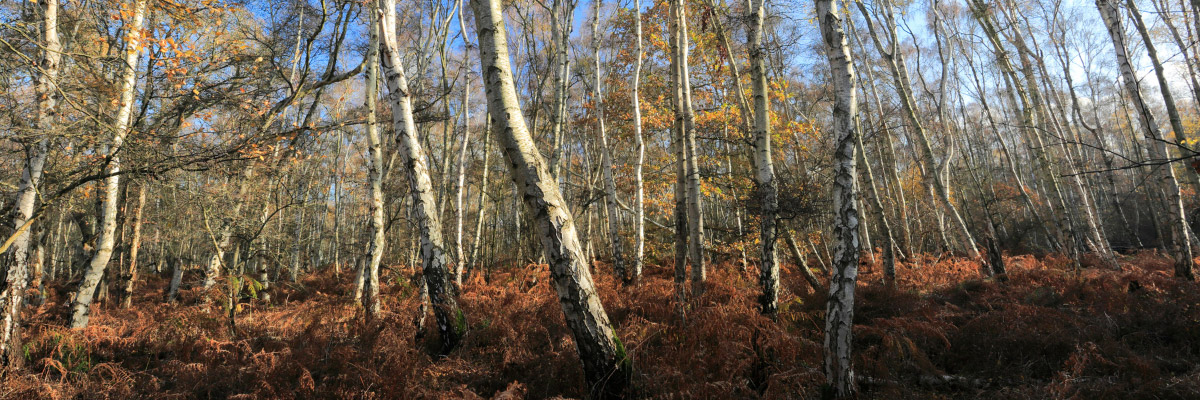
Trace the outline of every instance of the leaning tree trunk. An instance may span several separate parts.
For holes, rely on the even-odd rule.
[[[1111,38],[1125,89],[1132,101],[1146,135],[1146,143],[1151,157],[1163,161],[1168,160],[1166,144],[1152,113],[1140,91],[1139,82],[1128,58],[1124,32],[1116,5],[1110,0],[1096,0],[1096,4]],[[1169,225],[1168,230],[1171,243],[1171,250],[1175,259],[1175,276],[1187,280],[1194,280],[1193,265],[1193,255],[1190,243],[1190,229],[1186,220],[1179,186],[1173,168],[1168,165],[1155,168],[1160,187],[1165,195],[1163,201],[1163,222]]]
[[[141,47],[141,39],[147,0],[136,0],[132,19],[127,27],[123,71],[122,76],[120,105],[114,122],[112,139],[100,152],[109,158],[107,169],[101,210],[99,236],[96,240],[96,250],[89,263],[75,298],[73,306],[71,325],[73,329],[80,329],[87,326],[89,318],[90,308],[96,289],[104,275],[104,272],[113,252],[120,181],[120,150],[128,133],[130,120],[133,109],[136,73]]]
[[[831,78],[834,89],[833,132],[837,139],[834,161],[833,202],[835,215],[833,235],[836,241],[833,257],[829,296],[827,301],[824,349],[824,367],[829,388],[835,397],[852,397],[856,393],[851,354],[854,292],[860,255],[859,248],[858,225],[861,220],[856,204],[856,171],[855,160],[857,133],[854,119],[857,112],[856,90],[853,65],[843,29],[839,6],[832,0],[816,0],[817,15],[831,71]]]
[[[584,369],[591,395],[598,398],[619,398],[630,379],[631,365],[596,292],[572,217],[545,160],[537,149],[523,118],[514,84],[507,46],[507,39],[499,0],[475,0],[471,3],[475,16],[489,112],[496,125],[500,145],[508,161],[514,180],[529,211],[542,243],[568,327],[572,332]]]
[[[750,6],[748,37],[748,48],[750,56],[754,111],[754,153],[756,172],[755,177],[761,210],[760,233],[761,246],[760,271],[760,310],[764,315],[774,316],[777,311],[780,273],[778,261],[776,257],[778,197],[772,154],[772,143],[769,119],[769,102],[767,86],[765,55],[766,50],[763,43],[763,29],[765,18],[765,0],[754,0]]]
[[[49,133],[53,128],[58,97],[56,87],[60,66],[62,47],[58,33],[58,0],[50,0],[41,2],[42,14],[42,45],[44,49],[39,65],[40,71],[35,89],[35,95],[38,103],[35,124],[42,138],[30,146],[19,184],[12,227],[19,229],[31,221],[45,163],[49,150]],[[5,289],[0,294],[0,304],[3,310],[3,321],[0,327],[0,366],[17,365],[24,359],[13,351],[21,348],[19,327],[20,323],[20,311],[24,303],[24,296],[29,268],[30,228],[18,231],[12,245],[12,254],[14,261],[8,269],[5,280]]]
[[[594,13],[592,25],[592,40],[594,47],[593,57],[594,61],[593,109],[597,120],[596,128],[599,134],[602,160],[601,165],[605,189],[605,197],[608,211],[607,215],[613,267],[616,275],[623,280],[627,279],[620,230],[618,199],[616,195],[616,185],[613,170],[612,153],[609,146],[605,124],[601,72],[600,64],[599,17],[602,0],[594,0]]]
[[[457,345],[465,330],[465,318],[458,306],[455,292],[447,265],[447,253],[443,242],[442,227],[426,163],[427,159],[416,129],[408,84],[399,54],[400,48],[396,35],[395,0],[384,0],[376,3],[379,22],[382,32],[381,61],[384,68],[386,83],[391,94],[393,121],[399,154],[404,164],[410,186],[413,214],[420,237],[420,253],[424,278],[442,342],[441,354],[446,354]]]

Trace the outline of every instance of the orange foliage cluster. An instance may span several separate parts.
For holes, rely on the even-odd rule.
[[[581,368],[545,267],[532,266],[467,283],[460,298],[470,330],[461,346],[444,359],[431,358],[436,333],[419,338],[411,320],[416,306],[415,290],[405,279],[386,279],[384,315],[369,324],[347,300],[350,276],[324,271],[297,283],[276,285],[271,305],[251,299],[236,319],[236,334],[230,327],[219,292],[184,291],[179,305],[162,303],[164,280],[151,276],[130,311],[100,307],[86,330],[71,332],[59,312],[62,288],[52,288],[50,300],[37,309],[26,332],[26,370],[5,372],[0,383],[3,398],[443,398],[579,398],[585,394]],[[1200,392],[1200,332],[1197,285],[1173,280],[1169,260],[1148,252],[1125,258],[1121,271],[1088,268],[1076,273],[1072,262],[1057,256],[1008,258],[1010,282],[978,280],[978,265],[965,259],[925,257],[900,265],[897,289],[882,287],[879,265],[864,262],[856,311],[855,344],[857,373],[868,397],[929,398],[1195,398]],[[785,266],[779,322],[758,315],[754,273],[719,264],[710,275],[710,288],[682,321],[678,316],[668,267],[650,267],[641,287],[623,287],[599,264],[594,275],[602,298],[637,371],[631,398],[820,398],[823,294],[811,291],[794,266]]]

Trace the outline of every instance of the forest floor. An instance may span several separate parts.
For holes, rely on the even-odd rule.
[[[371,324],[347,300],[350,277],[327,271],[273,288],[271,304],[244,297],[232,329],[220,290],[186,290],[177,304],[162,302],[166,279],[151,276],[140,284],[132,309],[98,305],[86,330],[70,331],[62,309],[64,287],[51,287],[47,302],[31,310],[25,330],[26,369],[2,372],[0,398],[515,398],[583,397],[582,370],[545,267],[532,267],[492,275],[490,285],[477,278],[464,286],[460,301],[470,328],[463,344],[444,359],[429,356],[436,333],[417,340],[413,320],[417,300],[404,268],[386,273],[384,315]],[[882,286],[880,268],[864,263],[858,289],[854,333],[855,366],[864,398],[1158,398],[1200,398],[1200,294],[1197,284],[1172,279],[1170,261],[1149,251],[1123,257],[1120,271],[1088,267],[1079,272],[1065,257],[1007,257],[1009,282],[978,279],[978,267],[968,260],[926,258],[900,266],[897,289]],[[728,265],[717,265],[710,272],[708,290],[680,321],[674,303],[669,267],[650,267],[640,287],[622,287],[602,265],[594,273],[602,300],[634,362],[635,374],[630,398],[820,398],[824,293],[813,293],[794,267],[784,266],[784,292],[778,323],[757,314],[755,276]]]

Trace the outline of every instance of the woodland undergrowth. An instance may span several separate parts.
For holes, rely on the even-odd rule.
[[[433,330],[419,338],[413,321],[418,299],[404,267],[390,268],[383,290],[384,312],[372,322],[348,301],[351,275],[326,269],[295,283],[280,283],[270,290],[270,303],[248,296],[241,298],[232,325],[222,290],[184,290],[178,303],[163,302],[166,279],[152,276],[140,283],[132,309],[120,309],[111,301],[95,305],[91,326],[81,331],[70,331],[62,304],[67,287],[49,287],[47,301],[27,312],[23,369],[1,372],[0,398],[235,398],[581,398],[585,393],[581,368],[546,267],[531,265],[491,274],[489,283],[477,275],[462,287],[461,299],[468,332],[463,343],[445,358],[431,356],[438,347]],[[1010,280],[979,279],[977,264],[963,258],[926,256],[900,264],[895,288],[883,286],[881,268],[864,259],[855,316],[855,365],[864,398],[1123,398],[1200,398],[1200,295],[1195,284],[1172,279],[1170,260],[1151,251],[1122,256],[1119,272],[1086,261],[1081,268],[1057,255],[1006,257]],[[820,398],[824,293],[811,290],[795,266],[785,265],[779,320],[762,317],[756,307],[756,271],[729,264],[713,266],[706,293],[690,305],[683,319],[675,306],[670,266],[650,266],[640,286],[622,286],[602,263],[593,269],[602,300],[636,369],[630,398]]]

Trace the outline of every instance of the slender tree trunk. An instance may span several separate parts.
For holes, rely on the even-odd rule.
[[[680,315],[685,316],[687,296],[687,260],[689,243],[687,207],[686,156],[682,110],[682,92],[680,60],[680,32],[677,1],[670,1],[669,6],[668,26],[669,30],[670,75],[673,90],[672,103],[675,114],[672,129],[671,151],[675,156],[676,180],[673,185],[674,193],[674,220],[675,224],[674,257],[674,280]]]
[[[359,286],[356,290],[356,300],[360,300],[357,294],[361,294],[361,303],[370,319],[379,314],[381,306],[379,295],[379,269],[386,244],[385,206],[383,188],[383,143],[377,121],[377,106],[379,71],[379,42],[380,26],[377,13],[371,12],[369,17],[371,22],[367,66],[366,99],[367,110],[368,174],[370,188],[369,207],[371,223],[369,231],[368,261],[363,264]]]
[[[477,256],[481,246],[482,233],[485,220],[486,208],[487,190],[489,182],[488,178],[490,170],[489,166],[490,160],[492,122],[490,116],[485,116],[485,125],[483,141],[484,145],[483,152],[482,169],[478,199],[479,208],[477,213],[476,224],[474,231],[471,250],[469,258],[472,269],[478,263]]]
[[[213,252],[208,261],[203,286],[206,290],[216,284],[216,280],[221,274],[223,265],[225,261],[226,253],[231,243],[235,219],[240,217],[240,213],[245,201],[249,188],[250,181],[254,175],[254,165],[249,165],[244,168],[238,178],[238,188],[234,198],[235,203],[231,212],[222,215]],[[227,269],[232,266],[224,266]]]
[[[856,135],[856,144],[857,161],[863,169],[859,175],[863,178],[870,197],[872,210],[877,221],[884,241],[880,246],[883,251],[883,264],[885,284],[894,285],[896,276],[895,263],[895,254],[894,249],[897,245],[894,239],[891,226],[885,215],[880,193],[877,188],[870,163],[866,158],[865,147],[862,141],[862,135]],[[868,246],[868,250],[873,254],[873,248]]]
[[[550,172],[561,185],[565,180],[560,172],[563,162],[562,158],[563,152],[565,129],[565,120],[567,113],[567,101],[570,76],[570,60],[568,54],[570,43],[569,38],[572,28],[575,0],[557,0],[552,0],[551,31],[554,56],[554,78],[553,82],[554,90],[552,106],[552,124],[553,146],[551,154]],[[563,6],[564,1],[569,5],[564,11]]]
[[[917,106],[912,94],[912,86],[909,81],[907,69],[903,54],[899,50],[899,44],[895,29],[894,11],[890,1],[884,0],[878,3],[884,19],[884,28],[889,40],[888,49],[884,46],[874,29],[870,14],[861,3],[857,5],[865,18],[873,41],[877,49],[887,61],[888,66],[892,73],[898,96],[905,116],[908,120],[922,155],[925,178],[942,206],[954,221],[956,226],[963,234],[962,238],[971,257],[979,259],[978,247],[963,218],[950,198],[950,191],[939,175],[929,135],[918,116]]]
[[[499,0],[475,0],[471,3],[474,10],[490,115],[496,124],[501,147],[508,161],[514,180],[524,199],[542,243],[568,327],[571,331],[582,361],[590,392],[594,398],[615,398],[621,396],[630,378],[630,363],[596,293],[588,266],[583,254],[573,220],[553,176],[549,172],[547,164],[537,149],[526,125],[519,106],[508,55],[506,32]]]
[[[766,49],[763,42],[763,31],[766,14],[765,0],[752,0],[749,9],[748,47],[750,62],[754,109],[754,156],[755,160],[757,193],[761,211],[760,232],[761,247],[760,264],[760,312],[773,317],[778,309],[779,275],[779,265],[776,257],[778,198],[772,152],[772,142],[769,118],[769,103],[766,73],[765,53]]]
[[[903,230],[901,235],[903,242],[903,254],[913,255],[912,233],[908,209],[908,205],[903,184],[900,178],[897,158],[893,147],[895,142],[888,122],[885,118],[880,121],[881,133],[877,147],[881,149],[882,161],[885,170],[884,177],[885,183],[890,180],[896,194],[895,207],[900,219],[900,225]],[[877,111],[880,116],[886,116],[874,80],[872,68],[865,68],[865,75]]]
[[[1081,256],[1083,242],[1079,233],[1072,207],[1068,203],[1065,191],[1061,187],[1059,176],[1058,165],[1046,150],[1048,148],[1043,139],[1044,133],[1052,129],[1045,107],[1047,103],[1040,93],[1034,74],[1029,52],[1019,30],[1013,30],[1010,41],[1016,47],[1021,66],[1022,77],[1017,76],[1017,72],[1001,40],[988,5],[978,0],[973,0],[971,4],[973,15],[982,28],[996,57],[996,63],[1008,83],[1009,89],[1007,94],[1014,107],[1019,103],[1021,114],[1020,131],[1026,139],[1029,149],[1039,164],[1035,171],[1043,182],[1038,186],[1048,188],[1053,200],[1057,201],[1058,211],[1051,207],[1051,216],[1058,215],[1058,229],[1064,229],[1070,243],[1062,242],[1074,261],[1078,263]]]
[[[1146,141],[1151,157],[1161,160],[1168,160],[1166,143],[1151,112],[1140,91],[1139,82],[1128,58],[1124,32],[1117,7],[1113,0],[1096,0],[1097,7],[1103,19],[1113,44],[1125,89],[1131,99],[1140,121],[1146,133]],[[1175,277],[1187,280],[1194,280],[1193,265],[1193,255],[1190,242],[1190,229],[1186,221],[1180,189],[1173,168],[1168,165],[1155,167],[1161,190],[1165,193],[1163,206],[1164,222],[1170,225],[1168,229],[1172,252],[1175,259]]]
[[[622,280],[628,279],[626,269],[620,232],[620,226],[619,211],[615,179],[613,173],[612,153],[609,146],[605,124],[604,104],[600,63],[599,17],[603,0],[593,0],[594,8],[594,14],[592,24],[592,34],[595,82],[593,86],[593,107],[597,121],[596,128],[599,134],[601,153],[602,158],[601,165],[605,187],[605,196],[607,208],[607,216],[611,246],[612,261],[615,274]]]
[[[702,196],[700,192],[699,150],[697,145],[688,56],[690,48],[686,4],[683,0],[676,0],[676,6],[679,34],[678,59],[679,77],[682,107],[682,115],[677,115],[677,118],[682,118],[684,153],[685,157],[688,231],[689,243],[688,252],[692,267],[691,278],[693,296],[699,298],[704,292],[706,276],[706,265],[704,255],[704,223],[702,211]]]
[[[810,267],[806,255],[800,249],[791,231],[784,228],[785,229],[781,229],[784,233],[785,240],[789,247],[794,258],[796,258],[798,264],[805,279],[810,285],[814,292],[819,292],[824,289]]]
[[[1143,40],[1148,56],[1153,66],[1159,88],[1173,133],[1175,144],[1186,147],[1185,142],[1187,138],[1187,133],[1185,129],[1167,78],[1165,69],[1160,59],[1152,37],[1145,24],[1135,2],[1131,0],[1126,0],[1127,8],[1134,26]],[[1192,168],[1183,168],[1183,175],[1182,180],[1190,184],[1196,189],[1200,189],[1200,179],[1198,179],[1196,170]],[[1184,63],[1190,63],[1184,49]],[[1168,15],[1162,15],[1163,19],[1170,19]]]
[[[141,245],[141,235],[143,219],[143,213],[146,196],[146,183],[142,182],[139,186],[137,204],[134,212],[132,224],[132,236],[130,240],[128,253],[129,261],[124,282],[125,286],[122,292],[122,308],[129,308],[131,305],[135,287],[138,276],[138,257]]]
[[[462,146],[460,146],[457,163],[458,167],[455,192],[455,264],[454,273],[456,286],[461,288],[465,266],[463,237],[465,208],[465,185],[467,165],[466,160],[471,133],[470,124],[470,93],[471,89],[470,70],[466,67],[467,63],[464,62],[461,74],[464,76],[464,84],[460,110],[463,120]],[[466,31],[463,13],[462,0],[459,0],[458,9],[458,18],[461,32],[469,52],[471,46],[466,37]]]
[[[398,148],[408,176],[416,228],[420,237],[420,253],[423,275],[442,341],[441,353],[446,354],[456,346],[464,333],[466,320],[457,304],[456,295],[447,265],[447,254],[443,243],[442,226],[436,205],[432,183],[429,176],[425,152],[418,138],[411,101],[411,95],[399,53],[400,47],[396,37],[395,0],[384,0],[376,3],[382,35],[381,39],[382,61],[387,85],[392,97],[393,122]]]
[[[106,170],[105,187],[96,248],[77,292],[73,306],[71,325],[72,329],[81,329],[87,326],[92,300],[113,252],[120,181],[120,150],[128,133],[133,108],[136,72],[142,45],[141,39],[147,0],[135,0],[134,13],[126,29],[126,39],[121,87],[120,105],[115,119],[113,137],[100,152],[110,158]]]
[[[859,249],[858,226],[861,217],[855,201],[857,188],[855,163],[857,132],[854,119],[857,112],[856,89],[853,64],[842,26],[840,7],[832,0],[816,0],[817,15],[831,71],[831,78],[835,93],[833,112],[834,134],[837,139],[834,160],[833,202],[835,247],[829,295],[827,302],[824,348],[824,367],[829,388],[833,395],[840,398],[851,397],[856,393],[851,354],[854,292],[860,255]]]
[[[37,103],[36,125],[40,139],[29,147],[19,183],[12,226],[19,228],[29,223],[34,211],[45,162],[49,152],[49,139],[57,114],[58,97],[56,88],[60,67],[62,48],[58,33],[58,0],[47,0],[40,3],[42,16],[41,27],[41,38],[43,49],[35,91]],[[3,320],[0,324],[0,366],[19,366],[24,359],[17,352],[21,349],[20,312],[24,304],[24,295],[29,268],[30,228],[17,232],[12,245],[13,264],[9,267],[6,275],[4,289],[0,294],[0,305],[3,309]]]
[[[633,78],[633,86],[631,95],[636,144],[637,157],[634,168],[636,192],[635,240],[635,253],[633,262],[632,281],[640,282],[643,268],[645,245],[645,216],[643,170],[646,146],[643,138],[640,105],[640,80],[644,57],[641,0],[634,0],[635,25],[637,46]]]

